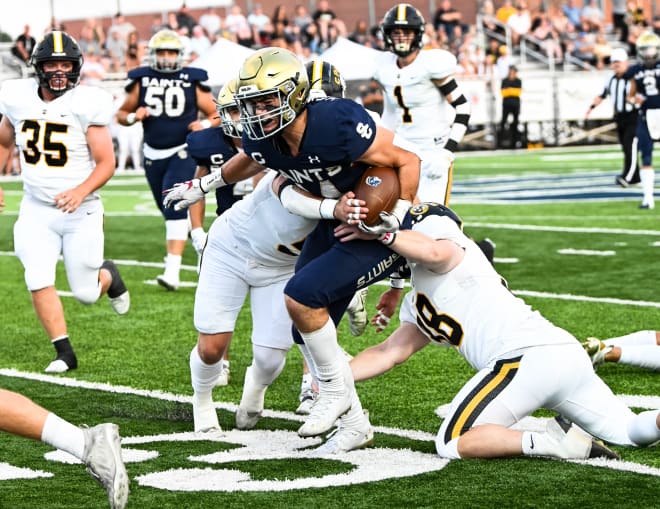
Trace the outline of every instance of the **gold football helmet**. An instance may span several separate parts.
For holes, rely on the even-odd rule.
[[[283,48],[269,47],[257,51],[247,58],[240,69],[235,97],[238,103],[241,114],[241,125],[251,139],[258,140],[274,135],[288,125],[304,110],[309,93],[310,86],[305,66],[295,54]]]
[[[641,34],[638,38],[636,42],[637,56],[642,63],[648,67],[653,67],[660,56],[660,37],[650,30]]]
[[[183,43],[176,32],[168,29],[163,29],[154,34],[149,41],[148,46],[148,51],[150,59],[150,66],[155,70],[163,72],[175,72],[181,69],[183,65],[184,51]],[[175,51],[177,57],[173,58],[163,55],[158,56],[158,52],[164,50]]]
[[[230,137],[241,138],[242,129],[240,122],[232,117],[231,113],[239,113],[238,105],[235,99],[235,94],[237,86],[237,79],[235,78],[228,81],[219,91],[216,103],[216,108],[221,118],[221,126],[225,134]]]

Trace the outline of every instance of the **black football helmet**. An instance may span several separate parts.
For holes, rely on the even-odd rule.
[[[380,27],[386,48],[402,58],[423,47],[422,38],[425,32],[425,22],[424,18],[418,9],[409,4],[404,3],[400,3],[389,9],[385,15]],[[392,30],[397,28],[404,29],[409,29],[414,31],[414,37],[411,43],[397,43],[395,44],[391,36]]]
[[[333,65],[328,62],[319,59],[310,61],[306,65],[307,74],[310,84],[310,98],[317,94],[322,96],[343,98],[345,94],[346,84],[338,69]]]
[[[48,89],[57,96],[59,96],[78,85],[80,78],[80,72],[83,61],[83,56],[80,48],[76,40],[65,32],[56,30],[46,34],[42,40],[36,45],[31,56],[29,64],[34,68],[40,86]],[[50,61],[70,61],[74,64],[71,72],[63,73],[67,79],[66,87],[57,89],[51,86],[51,81],[58,72],[44,72],[43,68],[43,64]]]

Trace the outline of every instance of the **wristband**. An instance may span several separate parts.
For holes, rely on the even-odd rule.
[[[334,219],[334,211],[338,200],[334,199],[324,199],[320,202],[319,209],[319,213],[322,219]]]
[[[394,289],[403,289],[405,286],[405,280],[402,278],[397,278],[391,277],[390,280],[390,287]]]
[[[383,244],[387,246],[391,245],[394,241],[396,237],[396,233],[394,232],[385,232],[378,237],[378,240]]]
[[[133,125],[136,121],[136,113],[132,112],[133,113],[129,113],[126,117],[126,123],[129,125]]]
[[[205,119],[200,121],[200,125],[201,125],[203,129],[207,129],[207,128],[211,127],[212,124],[210,120],[209,119]]]

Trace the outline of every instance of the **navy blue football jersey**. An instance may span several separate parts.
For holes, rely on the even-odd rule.
[[[354,188],[367,166],[362,163],[355,163],[368,149],[376,137],[376,127],[372,118],[362,106],[351,100],[335,98],[324,98],[307,103],[307,123],[298,154],[294,156],[290,153],[286,144],[278,135],[262,140],[251,140],[244,131],[243,138],[244,152],[257,162],[282,174],[315,196],[334,198]]]
[[[221,127],[213,127],[189,133],[186,139],[190,156],[195,160],[198,165],[207,167],[211,172],[215,171],[222,165],[238,152],[231,138],[225,135]]]
[[[188,125],[198,119],[198,108],[196,98],[196,90],[200,83],[208,79],[207,72],[202,69],[185,67],[174,73],[160,72],[144,65],[128,72],[129,82],[125,90],[130,91],[135,86],[139,86],[139,96],[138,105],[147,107],[150,115],[143,120],[145,143],[156,149],[164,149],[184,144],[188,133]]]
[[[638,93],[646,97],[646,101],[642,105],[642,109],[655,109],[660,108],[660,59],[651,69],[640,63],[631,66],[623,76],[627,79],[633,79],[635,80]]]
[[[204,166],[212,172],[216,171],[238,151],[232,138],[225,135],[221,127],[213,127],[197,131],[191,132],[186,139],[189,154],[195,161],[197,165]],[[218,188],[215,192],[216,200],[216,215],[220,215],[230,208],[235,202],[240,200],[242,196],[234,194],[235,183]]]

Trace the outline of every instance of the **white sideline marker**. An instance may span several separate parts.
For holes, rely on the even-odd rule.
[[[577,249],[567,248],[557,250],[558,254],[569,255],[596,256],[612,256],[616,255],[616,251],[610,250],[603,251],[593,250]]]

